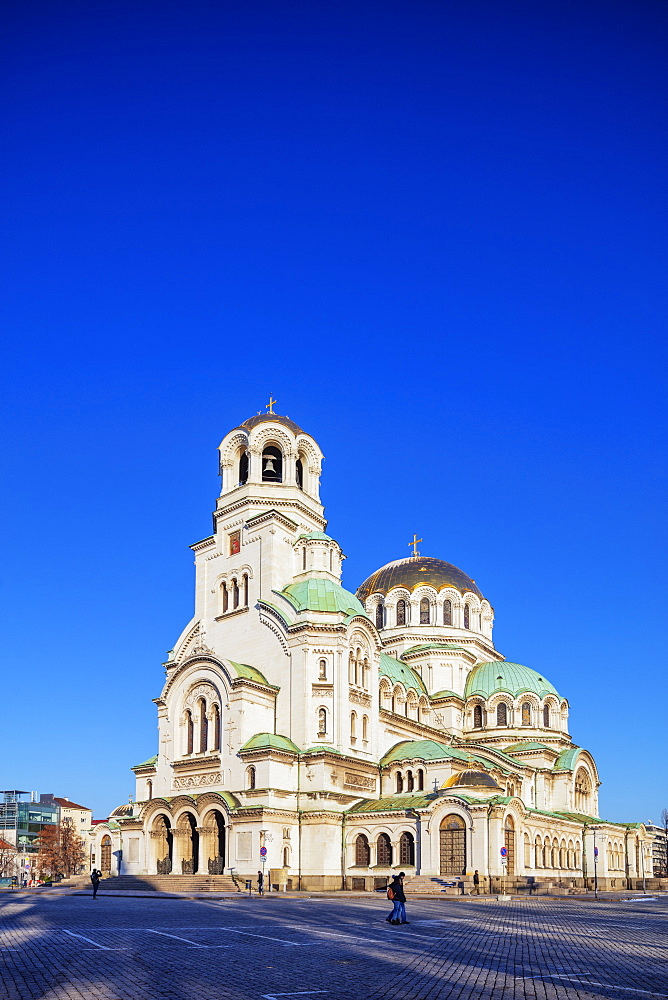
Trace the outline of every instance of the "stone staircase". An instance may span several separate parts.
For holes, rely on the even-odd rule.
[[[460,895],[462,879],[443,877],[415,876],[404,881],[404,890],[409,893],[415,892],[426,893],[442,893],[450,895]],[[451,886],[447,883],[455,883]]]
[[[132,891],[192,892],[243,892],[246,882],[238,877],[234,878],[228,875],[122,875],[103,879],[100,883],[100,891],[115,891],[119,890]]]

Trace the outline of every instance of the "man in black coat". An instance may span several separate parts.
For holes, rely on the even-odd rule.
[[[93,888],[93,899],[96,898],[100,883],[100,877],[102,873],[94,868],[90,876]]]

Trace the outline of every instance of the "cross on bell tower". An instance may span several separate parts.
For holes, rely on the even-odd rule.
[[[265,405],[265,409],[267,409],[269,414],[274,415],[273,407],[277,402],[270,393],[270,398],[269,403]]]

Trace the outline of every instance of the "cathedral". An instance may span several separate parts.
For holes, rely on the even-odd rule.
[[[244,880],[264,869],[269,882],[281,889],[372,889],[384,886],[391,872],[401,867],[416,886],[430,881],[468,891],[474,870],[491,890],[540,882],[565,888],[586,885],[613,888],[643,877],[648,839],[643,825],[605,822],[597,817],[599,777],[593,756],[570,739],[568,701],[540,671],[505,659],[493,644],[494,609],[474,579],[447,561],[419,554],[415,537],[412,555],[381,566],[352,593],[341,585],[343,550],[329,533],[319,495],[322,454],[316,441],[290,418],[273,413],[273,400],[267,413],[250,417],[226,435],[219,448],[222,485],[213,516],[213,534],[194,544],[195,612],[166,658],[164,687],[156,700],[158,737],[154,755],[134,767],[137,796],[91,830],[91,860],[109,874],[235,875]]]

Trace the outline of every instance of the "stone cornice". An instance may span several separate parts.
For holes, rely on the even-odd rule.
[[[220,755],[197,758],[189,758],[184,760],[172,761],[170,766],[175,770],[182,771],[205,770],[220,767],[221,761]]]
[[[266,511],[268,502],[270,502],[275,513],[279,513],[275,508],[287,508],[297,512],[318,523],[324,531],[328,521],[310,507],[296,500],[282,500],[274,497],[261,499],[252,497],[239,498],[235,501],[218,508],[213,514],[215,522],[237,511],[250,507],[262,507]],[[258,515],[251,514],[247,522],[257,522]],[[290,521],[291,528],[296,530],[298,525]]]
[[[190,546],[191,550],[198,552],[203,551],[215,544],[216,540],[215,535],[211,535],[191,545]]]

